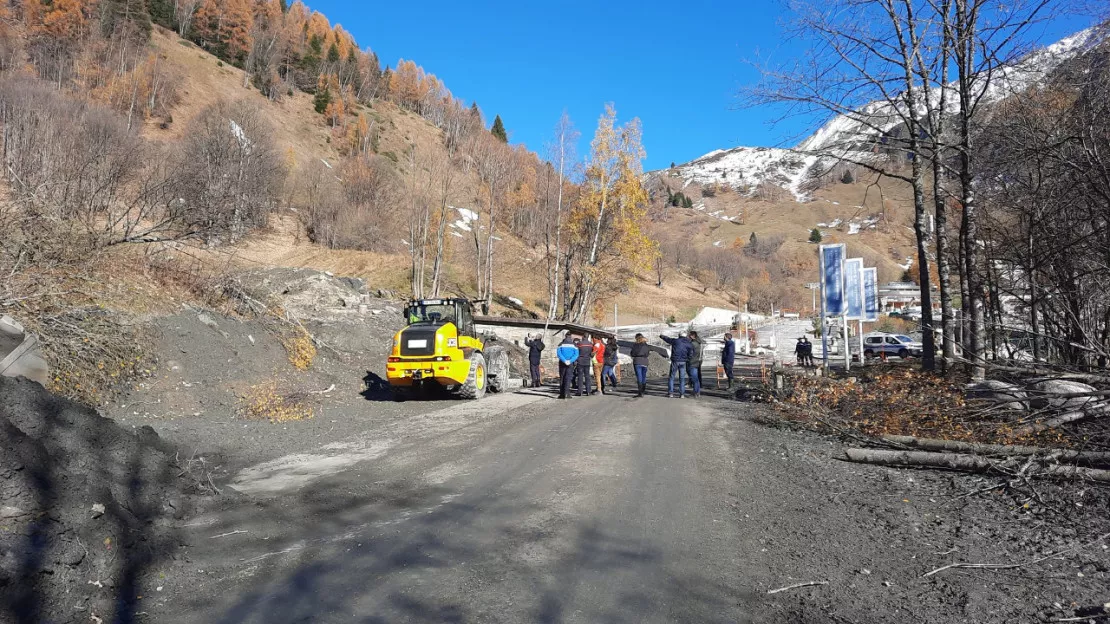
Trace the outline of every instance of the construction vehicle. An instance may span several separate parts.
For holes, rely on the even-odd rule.
[[[464,298],[424,299],[410,301],[403,311],[407,325],[395,335],[387,365],[387,380],[399,400],[441,389],[463,398],[481,399],[487,391],[500,392],[507,389],[509,380],[508,356],[503,347],[486,344],[487,340],[476,333],[473,302]]]

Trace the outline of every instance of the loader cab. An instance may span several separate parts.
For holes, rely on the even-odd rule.
[[[460,336],[475,336],[475,329],[471,302],[465,299],[429,299],[412,301],[404,310],[404,316],[409,326],[420,325],[436,327],[450,323],[455,325]]]

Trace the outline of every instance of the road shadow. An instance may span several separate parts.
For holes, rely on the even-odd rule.
[[[226,563],[217,575],[241,580],[236,583],[220,583],[219,596],[197,590],[173,605],[172,621],[228,624],[324,622],[415,622],[542,621],[642,622],[671,611],[679,622],[684,614],[698,613],[697,621],[730,621],[736,605],[756,599],[718,579],[674,571],[663,552],[673,546],[655,543],[650,536],[634,537],[617,534],[620,526],[589,519],[565,519],[554,524],[535,524],[548,511],[530,501],[528,493],[506,488],[511,473],[470,493],[410,480],[378,483],[371,493],[353,494],[348,483],[319,484],[293,498],[244,504],[204,530],[206,534],[221,535],[236,529],[250,531],[217,547],[199,534],[194,542],[211,552],[194,556],[199,561],[216,556]],[[646,583],[628,582],[617,596],[597,593],[614,574],[646,579]]]

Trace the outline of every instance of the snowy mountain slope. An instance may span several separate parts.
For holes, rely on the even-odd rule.
[[[705,185],[719,183],[738,188],[756,186],[765,181],[789,190],[797,196],[801,194],[801,186],[817,158],[785,149],[739,147],[729,150],[718,150],[678,168],[679,175],[689,183],[693,182]]]
[[[889,102],[877,101],[866,105],[853,114],[834,116],[813,134],[791,149],[752,147],[738,147],[726,150],[717,150],[677,167],[674,172],[688,184],[727,184],[737,189],[746,188],[753,194],[763,182],[774,184],[791,192],[798,201],[807,201],[804,183],[818,172],[827,169],[840,158],[850,155],[855,159],[871,158],[870,149],[859,149],[873,138],[902,124],[902,115]],[[1040,82],[1063,63],[1088,51],[1106,39],[1107,33],[1096,26],[1079,32],[1056,43],[1031,53],[1015,64],[998,70],[982,99],[987,104],[1024,91]]]
[[[1013,65],[1000,68],[990,81],[981,101],[988,104],[1025,91],[1041,82],[1053,71],[1066,61],[1077,57],[1105,39],[1106,33],[1096,26],[1077,33],[1047,47],[1034,51]],[[877,134],[882,130],[889,130],[901,124],[903,113],[886,101],[877,101],[867,105],[854,114],[835,116],[817,131],[798,145],[796,149],[803,152],[834,152],[839,149],[844,150],[866,138]],[[960,105],[950,93],[945,110],[958,111]],[[936,87],[927,96],[935,102],[939,100],[940,90]],[[923,116],[927,108],[922,101],[917,112]]]

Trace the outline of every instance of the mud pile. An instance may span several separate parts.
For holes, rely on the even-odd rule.
[[[0,621],[44,622],[131,621],[140,608],[140,596],[147,590],[145,580],[152,566],[168,556],[177,545],[170,523],[183,515],[191,490],[192,474],[175,459],[175,450],[148,427],[128,432],[92,410],[53,395],[33,381],[0,377]]]

